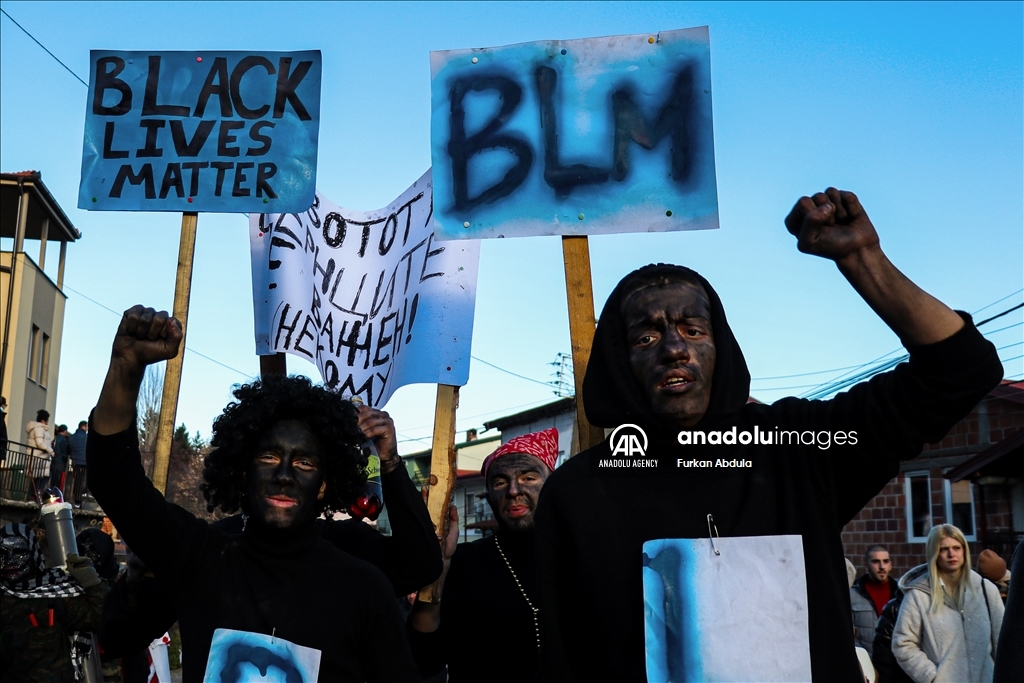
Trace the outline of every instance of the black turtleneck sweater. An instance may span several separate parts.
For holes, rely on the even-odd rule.
[[[422,633],[408,627],[414,657],[424,678],[439,671],[447,664],[449,683],[520,683],[532,681],[537,668],[537,641],[532,613],[510,569],[500,555],[493,536],[470,543],[459,545],[452,559],[441,598],[441,627],[433,633]],[[538,605],[533,534],[499,531],[498,538],[502,549],[522,587],[534,605]]]
[[[441,555],[430,518],[422,497],[404,467],[380,475],[385,503],[392,529],[392,536],[385,536],[369,525],[355,519],[337,520],[316,519],[316,523],[323,538],[337,548],[380,569],[390,581],[397,596],[405,596],[436,580],[442,569]],[[123,576],[111,586],[111,591],[103,606],[103,616],[99,637],[105,655],[110,658],[127,657],[145,650],[150,642],[169,630],[177,620],[170,597],[157,579],[152,577],[131,583]],[[243,528],[242,514],[212,522],[214,527],[228,534],[240,534]]]
[[[909,349],[909,361],[825,402],[786,398],[771,405],[748,403],[749,374],[716,292],[695,273],[709,297],[717,358],[708,413],[693,430],[799,430],[857,432],[858,443],[820,449],[816,444],[678,445],[676,430],[657,422],[632,376],[620,306],[630,289],[621,282],[609,299],[600,318],[582,393],[590,422],[606,428],[625,423],[642,425],[651,441],[646,456],[674,464],[677,459],[750,459],[752,467],[739,469],[706,468],[642,476],[604,476],[596,463],[611,456],[607,441],[574,457],[548,478],[538,505],[536,526],[543,643],[540,680],[561,683],[609,681],[632,683],[646,680],[642,547],[648,540],[708,538],[707,514],[711,513],[722,537],[799,535],[802,540],[807,593],[810,660],[813,681],[857,683],[863,680],[855,653],[841,530],[899,471],[900,462],[918,455],[923,444],[938,441],[1000,381],[1002,369],[993,345],[983,338],[964,313],[965,326],[950,338],[931,345]],[[764,644],[779,637],[770,613],[764,616]],[[676,278],[684,268],[659,265],[658,274]],[[735,657],[743,657],[744,642],[735,643]]]
[[[325,683],[375,681],[403,682],[420,680],[405,641],[400,615],[390,583],[377,569],[342,552],[323,540],[312,521],[305,529],[283,531],[266,529],[252,522],[242,534],[227,534],[166,501],[152,485],[142,470],[135,429],[106,437],[90,430],[87,448],[89,487],[126,542],[171,592],[181,628],[185,683],[202,682],[214,630],[220,628],[271,635],[320,652],[319,680]]]

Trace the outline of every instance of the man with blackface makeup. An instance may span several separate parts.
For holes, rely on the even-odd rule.
[[[485,458],[481,472],[485,480],[487,501],[498,524],[496,535],[456,547],[459,522],[453,506],[450,515],[450,527],[445,550],[445,567],[440,580],[440,605],[417,601],[408,619],[410,641],[422,676],[431,676],[447,667],[449,683],[486,681],[492,683],[532,681],[537,668],[540,640],[539,607],[534,544],[534,513],[545,482],[554,468],[558,457],[558,431],[553,428],[512,438]]]
[[[538,510],[536,530],[542,618],[541,680],[564,683],[605,680],[621,682],[647,681],[646,655],[652,644],[667,652],[672,642],[645,643],[645,632],[660,632],[645,617],[644,582],[645,542],[667,539],[707,539],[717,534],[739,548],[797,536],[804,562],[788,565],[806,589],[806,630],[800,646],[814,681],[859,683],[863,680],[855,653],[846,571],[840,529],[899,472],[900,462],[918,456],[924,444],[940,440],[1001,378],[1002,368],[993,346],[982,337],[966,313],[957,313],[917,287],[886,259],[873,226],[855,194],[832,189],[799,200],[785,222],[800,251],[829,259],[907,348],[910,360],[824,402],[787,398],[770,405],[748,402],[750,375],[717,293],[705,279],[690,269],[662,264],[643,267],[620,281],[601,313],[582,391],[589,421],[604,428],[635,424],[650,438],[645,457],[671,462],[749,462],[742,468],[703,467],[646,477],[604,476],[598,466],[612,451],[607,441],[571,459],[549,478]],[[731,644],[730,657],[743,658],[753,651],[778,652],[782,628],[775,613],[755,613],[743,626],[763,635]],[[844,434],[825,448],[772,438],[784,431]],[[666,588],[665,618],[691,625],[688,592],[671,596]],[[695,432],[724,434],[735,429],[746,441],[703,442],[690,438]],[[761,588],[759,577],[751,576],[750,586],[735,586],[737,605],[751,600]],[[732,604],[722,604],[706,618],[727,624]],[[660,624],[662,631],[689,645],[694,637]],[[781,680],[767,667],[759,672],[760,680]],[[721,553],[721,562],[743,560],[743,555]],[[686,653],[673,651],[669,669],[676,665]],[[770,333],[786,334],[784,319]]]
[[[339,549],[380,569],[392,585],[397,596],[404,596],[437,579],[442,569],[442,556],[428,511],[419,489],[412,481],[397,451],[397,436],[393,420],[388,413],[363,405],[358,408],[358,426],[364,438],[373,443],[381,459],[381,485],[392,535],[386,536],[358,519],[317,519],[316,524],[322,537]],[[104,606],[102,624],[98,634],[105,658],[128,658],[146,651],[150,643],[171,629],[178,618],[172,600],[160,581],[131,553],[136,562],[129,564],[129,570],[114,583]],[[245,515],[237,514],[213,522],[213,526],[227,533],[242,533]],[[210,513],[216,508],[208,506]]]
[[[314,521],[320,514],[340,511],[364,486],[366,461],[355,408],[339,396],[300,377],[270,377],[234,389],[235,399],[214,422],[211,444],[215,449],[206,459],[203,490],[209,504],[230,513],[241,509],[247,517],[242,533],[232,534],[214,527],[165,500],[144,475],[138,451],[135,406],[145,367],[176,356],[182,339],[181,325],[165,313],[137,306],[125,312],[115,337],[109,369],[90,423],[87,450],[90,489],[127,543],[172,595],[181,628],[185,683],[203,681],[205,675],[224,681],[237,681],[275,669],[291,677],[329,681],[415,681],[419,679],[406,643],[401,618],[389,582],[377,569],[340,551],[322,538]]]

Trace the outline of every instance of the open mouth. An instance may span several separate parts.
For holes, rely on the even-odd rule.
[[[663,379],[657,386],[658,390],[674,393],[682,392],[687,390],[696,383],[695,379],[687,374],[683,374],[678,372],[674,372]]]

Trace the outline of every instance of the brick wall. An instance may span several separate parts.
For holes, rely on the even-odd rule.
[[[858,574],[863,573],[863,556],[868,547],[877,544],[885,545],[892,559],[895,575],[901,575],[908,569],[924,561],[924,543],[907,543],[907,528],[903,479],[899,477],[892,480],[885,486],[880,494],[871,500],[843,530],[842,539],[846,555],[858,569]]]
[[[909,569],[925,561],[925,542],[908,542],[906,501],[904,479],[902,472],[882,489],[841,532],[845,554],[858,569],[858,575],[863,573],[863,554],[871,545],[880,544],[886,546],[893,561],[894,575],[900,576]],[[980,438],[978,425],[984,423],[979,418],[977,409],[956,425],[940,442],[927,445],[919,458],[920,468],[912,462],[905,464],[905,471],[928,471],[930,476],[932,525],[947,523],[944,470],[949,467],[930,467],[927,459],[931,456],[941,456],[959,448],[964,460],[988,447],[987,443],[997,443],[1024,428],[1024,407],[1019,403],[990,397],[986,403],[990,438],[986,441]],[[992,485],[980,487],[975,483],[972,487],[974,497],[975,525],[978,538],[1003,532],[1011,534],[1013,525],[1009,490],[1006,486]],[[978,554],[984,547],[980,540],[970,543],[972,563],[976,563]],[[992,548],[1009,561],[1009,555],[1003,545]]]

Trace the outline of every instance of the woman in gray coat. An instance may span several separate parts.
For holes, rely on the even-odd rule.
[[[903,670],[917,683],[990,683],[993,677],[994,655],[1004,609],[996,587],[971,570],[968,544],[959,528],[949,524],[932,527],[926,543],[927,571],[909,583],[893,632],[892,651]]]

